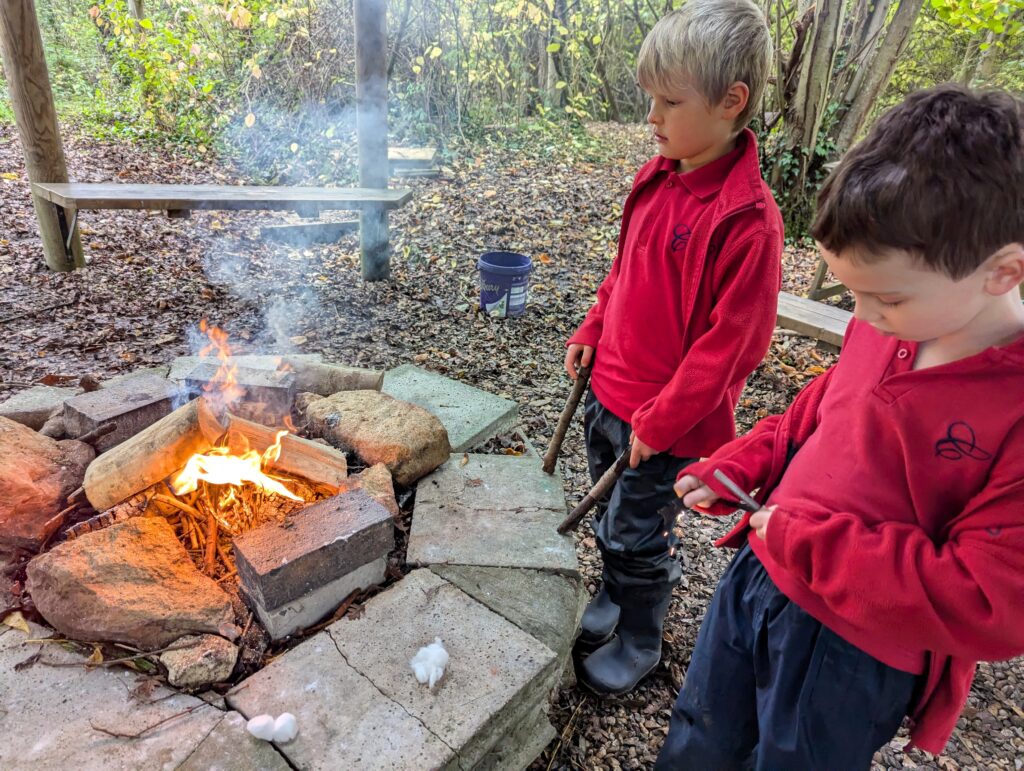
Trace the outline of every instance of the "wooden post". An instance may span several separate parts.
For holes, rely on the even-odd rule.
[[[48,183],[69,182],[43,47],[33,0],[4,0],[0,5],[0,51],[30,181]],[[68,271],[85,265],[73,209],[62,209],[33,194],[33,202],[39,223],[45,258],[48,266],[54,271]]]
[[[357,120],[359,163],[359,183],[362,188],[387,189],[389,174],[388,160],[386,0],[355,0],[355,16]],[[366,281],[384,280],[390,277],[390,254],[387,211],[380,205],[366,204],[360,212],[360,240],[362,275]]]

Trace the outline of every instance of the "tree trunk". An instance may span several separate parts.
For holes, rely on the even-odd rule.
[[[844,4],[842,0],[821,0],[807,11],[814,15],[798,62],[792,62],[798,66],[792,74],[792,100],[788,99],[783,130],[783,155],[789,154],[795,163],[790,179],[783,180],[784,166],[779,158],[771,171],[771,186],[777,190],[784,184],[789,188],[800,190],[806,185],[809,166],[814,153],[828,101],[831,78],[844,16]]]
[[[959,69],[955,77],[955,81],[962,84],[967,85],[969,82],[977,65],[977,60],[980,44],[980,39],[975,35],[969,42]]]
[[[28,176],[31,182],[48,183],[68,182],[68,176],[47,67],[33,0],[5,0],[0,7],[0,48],[11,101],[25,157]],[[59,208],[33,194],[33,202],[38,219],[46,264],[54,271],[68,271],[85,265],[77,228],[74,224],[75,210]]]
[[[842,68],[843,86],[835,90],[836,97],[834,101],[845,107],[852,103],[863,86],[865,76],[870,67],[883,35],[884,26],[892,4],[891,0],[876,0],[872,3],[862,0],[864,7],[858,7],[858,13],[864,13],[863,18],[856,18],[852,25],[852,33],[847,53],[848,57]]]
[[[880,95],[890,80],[899,58],[905,49],[924,0],[901,0],[895,14],[869,65],[864,67],[865,74],[851,104],[842,116],[835,133],[836,151],[841,154],[852,144]]]
[[[389,176],[388,157],[386,0],[355,0],[357,103],[357,137],[359,157],[359,184],[364,188],[387,189]],[[390,277],[388,221],[387,211],[377,204],[363,207],[360,213],[360,239],[362,274],[366,281],[384,280]]]
[[[968,83],[979,82],[984,84],[990,81],[994,72],[997,59],[996,54],[999,48],[998,44],[1006,33],[997,34],[991,30],[986,34],[985,49],[980,52],[973,74]]]
[[[145,18],[144,4],[143,0],[129,0],[128,5],[131,16],[137,21],[140,21]]]

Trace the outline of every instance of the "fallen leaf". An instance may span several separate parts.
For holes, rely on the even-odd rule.
[[[23,631],[26,634],[30,634],[29,626],[20,611],[16,611],[9,614],[3,619],[3,624],[9,627]]]
[[[100,645],[94,645],[93,652],[86,663],[96,665],[103,663],[104,659]]]
[[[12,172],[5,172],[0,174],[0,178],[7,180],[18,180],[20,176],[16,173]]]
[[[464,466],[468,464],[469,460],[468,455],[468,453],[464,453],[460,463],[460,466]]]

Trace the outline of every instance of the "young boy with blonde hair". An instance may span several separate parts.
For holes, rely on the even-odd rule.
[[[618,254],[585,320],[568,341],[565,368],[574,379],[578,366],[592,366],[591,388],[585,406],[585,434],[591,475],[596,480],[629,447],[631,463],[602,507],[594,532],[604,561],[602,587],[583,615],[580,648],[594,650],[582,663],[582,682],[601,694],[619,694],[631,690],[660,661],[662,628],[673,588],[680,579],[675,536],[667,533],[657,509],[673,499],[672,484],[678,472],[697,457],[706,456],[735,436],[733,412],[745,381],[766,352],[775,323],[783,232],[780,213],[760,173],[756,139],[746,126],[760,102],[772,60],[772,41],[762,12],[752,0],[691,0],[658,22],[641,46],[637,78],[652,100],[648,117],[659,154],[640,169],[624,207]]]
[[[687,469],[675,488],[687,505],[730,514],[732,497],[713,475],[719,469],[746,491],[756,490],[764,508],[747,517],[720,543],[741,549],[727,569],[704,618],[657,769],[868,769],[875,751],[891,739],[906,715],[911,716],[911,744],[937,754],[942,750],[967,699],[977,661],[1007,659],[1024,653],[1024,313],[1018,290],[1024,278],[1024,108],[1013,96],[947,85],[913,94],[882,117],[825,182],[812,232],[830,269],[853,293],[857,304],[838,363],[806,387],[784,414],[764,419],[748,434]]]

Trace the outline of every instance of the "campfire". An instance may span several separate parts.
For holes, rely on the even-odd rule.
[[[210,341],[199,355],[205,361],[196,369],[214,373],[207,378],[190,376],[189,383],[200,392],[197,398],[165,419],[172,425],[154,443],[141,448],[128,442],[114,449],[107,461],[126,461],[111,464],[111,469],[122,469],[128,462],[145,468],[155,462],[158,475],[165,466],[166,457],[185,460],[180,467],[111,507],[101,516],[70,529],[70,538],[130,516],[161,516],[169,523],[197,567],[212,578],[223,581],[237,573],[230,539],[272,521],[283,524],[287,516],[314,502],[339,493],[338,468],[324,480],[287,472],[281,465],[283,446],[290,444],[293,456],[308,448],[296,435],[290,412],[292,393],[287,379],[293,368],[283,361],[276,374],[261,374],[264,381],[276,378],[284,396],[263,386],[255,401],[251,390],[240,384],[226,333],[203,322],[201,328]],[[92,502],[94,489],[100,488],[98,502],[101,506],[111,497],[105,489],[110,475],[96,475],[86,480],[86,492]],[[184,457],[175,451],[178,440],[193,433],[201,434],[207,444]],[[259,416],[268,426],[237,416],[235,410]],[[345,474],[344,457],[337,453],[330,459]],[[331,452],[324,446],[313,453],[323,461]],[[214,370],[205,360],[216,356],[217,366]],[[116,494],[123,494],[124,486],[115,486]],[[307,472],[317,464],[305,464]]]

